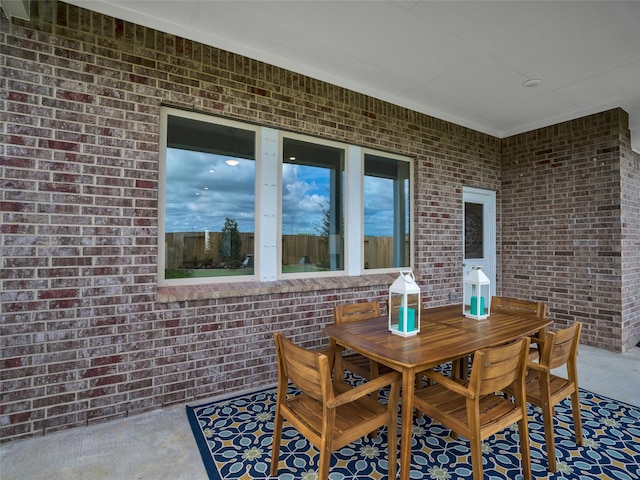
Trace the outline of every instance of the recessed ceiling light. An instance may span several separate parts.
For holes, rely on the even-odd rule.
[[[535,87],[541,84],[542,83],[542,79],[536,78],[532,78],[534,79],[529,79],[522,83],[523,86],[526,87]]]
[[[226,164],[231,166],[235,166],[239,164],[239,160],[229,159],[225,161]]]
[[[290,156],[289,159],[291,161],[295,161],[296,159],[296,157],[294,156]]]

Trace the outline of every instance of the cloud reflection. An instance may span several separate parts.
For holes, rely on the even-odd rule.
[[[222,231],[226,216],[235,219],[241,232],[255,232],[255,161],[238,158],[238,165],[231,166],[226,163],[228,156],[168,148],[166,163],[166,203],[165,232]],[[330,183],[328,169],[284,163],[282,177],[282,230],[284,234],[317,234],[322,224],[322,208],[328,206]],[[371,177],[366,177],[364,184],[365,236],[391,236],[393,232],[393,186],[390,180]]]

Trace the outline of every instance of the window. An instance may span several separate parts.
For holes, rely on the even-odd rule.
[[[344,208],[343,204],[344,180],[344,149],[320,143],[314,143],[293,138],[284,137],[282,149],[282,240],[281,269],[282,273],[293,273],[327,271],[339,271],[344,269]]]
[[[365,269],[376,269],[398,267],[409,267],[411,258],[410,219],[410,162],[369,153],[365,153],[364,158],[364,265]]]
[[[255,216],[255,154],[256,132],[226,121],[214,123],[209,117],[180,113],[166,115],[166,144],[163,175],[165,179],[164,198],[164,248],[164,280],[191,279],[197,282],[201,278],[253,275]]]
[[[161,115],[161,153],[159,207],[159,285],[174,285],[251,280],[270,281],[294,276],[360,275],[366,271],[408,267],[412,265],[410,195],[412,164],[409,159],[345,144],[165,107]]]

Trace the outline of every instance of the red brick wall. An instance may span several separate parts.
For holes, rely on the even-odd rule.
[[[628,114],[617,109],[507,138],[502,141],[502,226],[503,234],[501,274],[504,294],[516,297],[530,297],[547,302],[549,315],[558,329],[577,320],[584,323],[581,342],[603,348],[621,350],[632,347],[631,341],[638,341],[640,291],[638,194],[640,190],[638,156],[629,149]],[[623,315],[631,327],[623,334]],[[626,157],[620,158],[623,143]]]
[[[426,305],[448,304],[451,291],[460,294],[462,190],[463,185],[498,190],[498,200],[506,203],[500,190],[501,140],[303,76],[210,47],[57,2],[32,2],[32,21],[1,19],[0,37],[4,57],[1,106],[2,216],[0,235],[2,254],[0,305],[2,324],[2,379],[0,405],[0,435],[3,441],[273,383],[275,374],[272,334],[277,330],[310,347],[326,344],[320,328],[331,320],[331,304],[368,299],[383,300],[394,275],[159,289],[156,284],[157,254],[159,114],[162,103],[411,156],[416,159],[415,228],[416,269]],[[571,321],[571,311],[555,300],[550,311],[563,321]],[[620,321],[620,299],[612,308],[612,322]],[[604,216],[614,200],[603,196]],[[620,262],[620,256],[602,259],[606,264]],[[597,157],[613,161],[613,150]],[[505,228],[498,232],[498,239],[512,235]],[[620,348],[615,341],[606,348]]]

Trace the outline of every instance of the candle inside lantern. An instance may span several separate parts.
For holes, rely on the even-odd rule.
[[[471,314],[476,315],[483,315],[485,311],[485,307],[484,303],[485,301],[484,297],[480,297],[479,301],[479,305],[480,307],[478,310],[478,297],[476,296],[472,296],[471,298],[470,309]]]
[[[412,332],[415,328],[415,310],[412,308],[406,308],[406,324],[405,321],[405,314],[404,307],[399,307],[399,330],[403,332]]]

